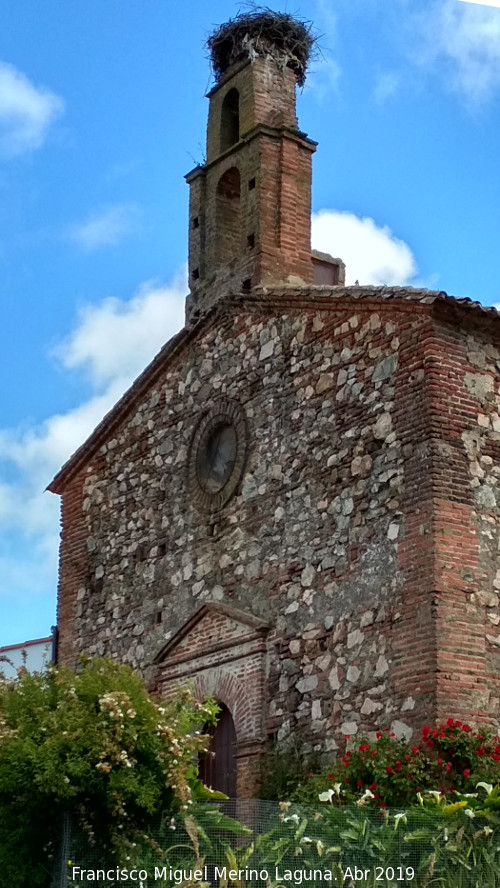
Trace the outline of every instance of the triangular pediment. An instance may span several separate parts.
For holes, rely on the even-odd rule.
[[[495,308],[485,308],[467,299],[456,299],[444,293],[405,287],[345,287],[339,286],[333,287],[309,285],[297,286],[283,284],[269,287],[257,288],[250,294],[239,294],[226,297],[218,303],[192,327],[186,327],[170,339],[117,403],[101,421],[90,436],[64,465],[47,488],[51,492],[62,494],[68,481],[86,465],[96,451],[112,435],[123,420],[174,361],[181,359],[192,344],[217,322],[224,313],[248,313],[267,316],[274,311],[278,317],[283,311],[301,313],[307,310],[329,314],[355,308],[358,312],[363,308],[367,311],[379,310],[381,303],[391,301],[391,306],[404,305],[406,313],[411,302],[417,308],[431,311],[437,306],[446,306],[454,313],[473,311],[476,322],[481,318],[488,324],[499,320],[500,314]]]
[[[250,637],[257,635],[265,636],[269,628],[268,624],[261,619],[238,609],[217,603],[206,603],[196,610],[165,645],[156,656],[154,662],[160,664],[173,657],[194,656],[208,653],[212,650],[218,650],[223,647],[245,641]]]

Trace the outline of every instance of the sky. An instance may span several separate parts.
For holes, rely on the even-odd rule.
[[[182,326],[186,283],[188,190],[183,176],[203,160],[208,90],[213,83],[204,44],[212,29],[246,8],[228,0],[70,0],[0,0],[0,294],[2,343],[0,357],[0,646],[48,635],[56,619],[59,501],[45,489],[56,472],[164,343]],[[320,46],[297,103],[300,128],[320,143],[313,161],[313,246],[345,259],[348,283],[417,285],[472,298],[488,306],[500,302],[498,278],[500,207],[500,9],[461,0],[307,0],[267,1],[269,6],[313,22]]]

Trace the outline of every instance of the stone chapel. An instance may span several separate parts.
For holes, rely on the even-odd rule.
[[[110,656],[136,667],[160,696],[189,681],[201,698],[212,694],[221,705],[220,737],[223,787],[231,794],[252,795],[258,778],[260,755],[271,739],[284,745],[293,734],[305,748],[334,756],[347,736],[388,726],[404,737],[423,724],[453,716],[498,727],[500,704],[500,322],[496,311],[442,292],[393,287],[345,286],[342,261],[310,251],[311,163],[316,144],[297,127],[294,93],[304,69],[280,41],[242,38],[235,21],[226,26],[233,50],[221,67],[209,98],[206,162],[189,173],[189,286],[185,327],[171,339],[53,480],[49,489],[62,497],[62,524],[58,602],[59,662],[72,664],[81,653]]]

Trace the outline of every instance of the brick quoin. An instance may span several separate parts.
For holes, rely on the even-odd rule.
[[[237,794],[252,797],[258,785],[262,754],[272,738],[282,750],[292,741],[329,764],[350,736],[392,725],[400,737],[450,716],[500,728],[500,322],[497,312],[442,293],[402,287],[345,287],[342,260],[310,252],[311,160],[316,145],[298,129],[295,108],[295,73],[263,55],[254,61],[240,57],[209,93],[206,163],[189,173],[189,292],[184,329],[172,338],[54,479],[49,488],[62,497],[58,614],[60,662],[74,664],[80,654],[108,655],[141,671],[152,690],[163,696],[190,682],[200,700],[210,695],[228,708],[236,729]],[[240,475],[223,506],[200,497],[198,424],[232,407],[241,418]],[[239,127],[222,133],[224,102],[230,90],[238,90]],[[231,226],[230,248],[217,239]],[[318,262],[327,283],[314,285]]]

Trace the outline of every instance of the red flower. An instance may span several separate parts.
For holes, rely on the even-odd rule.
[[[368,744],[361,744],[359,747],[359,751],[362,752],[369,751],[370,749],[370,745]]]
[[[397,735],[393,732],[391,732],[390,735],[391,738],[395,738],[396,736]]]
[[[453,727],[454,725],[454,720],[453,718],[449,718],[447,721],[447,726],[449,727]]]
[[[450,762],[449,761],[446,765],[446,771],[449,773],[451,771],[452,767],[452,763]]]
[[[462,727],[462,723],[460,721],[456,721],[455,723],[455,727],[459,728]]]
[[[430,726],[426,725],[422,728],[422,733],[425,739],[428,735],[431,729]]]
[[[491,756],[491,758],[495,761],[500,761],[500,755],[495,753],[494,752]]]
[[[465,778],[469,778],[470,776],[470,769],[464,769],[462,773]]]
[[[412,753],[416,755],[419,751],[419,748],[417,746],[413,746],[412,749]]]
[[[402,765],[401,761],[399,760],[397,760],[395,764],[395,767],[396,771],[399,771]]]
[[[335,774],[332,773],[328,775],[328,779],[333,780],[335,779]]]
[[[379,739],[383,736],[382,732],[378,731],[376,734],[376,738]]]
[[[382,800],[379,804],[381,809],[387,807],[387,803],[383,801]]]
[[[357,785],[358,787],[362,787],[363,785],[363,781],[359,779],[357,781]]]
[[[374,781],[370,786],[369,788],[372,790],[376,789],[377,785],[376,781],[375,783]]]
[[[483,747],[481,747],[477,749],[476,754],[478,757],[482,757],[486,752],[486,749]]]
[[[349,777],[345,777],[347,778],[344,778],[344,782],[348,783],[350,782],[350,778]]]
[[[379,750],[376,749],[372,750],[372,756],[374,756],[374,757],[378,755],[378,751]]]
[[[469,725],[468,724],[464,724],[463,726],[463,730],[466,732],[471,732],[471,729]]]
[[[391,774],[393,773],[393,770],[391,766],[387,766],[386,769],[386,773],[390,775]]]

